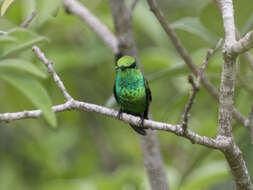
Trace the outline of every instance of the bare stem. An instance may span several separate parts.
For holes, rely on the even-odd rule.
[[[44,54],[40,49],[39,47],[35,46],[34,45],[32,49],[33,51],[36,55],[42,62],[47,68],[49,73],[51,74],[54,80],[61,91],[62,92],[64,96],[67,101],[71,101],[73,99],[67,91],[63,83],[60,78],[55,71],[52,65],[53,63],[46,58]]]
[[[201,67],[200,68],[198,73],[196,83],[194,80],[192,75],[189,75],[188,80],[188,81],[192,86],[192,91],[191,91],[189,100],[185,108],[185,110],[183,116],[182,126],[184,131],[186,131],[188,124],[189,113],[191,109],[194,102],[194,100],[198,91],[200,90],[200,81],[202,77],[203,73],[206,68],[208,64],[208,62],[210,58],[213,54],[217,52],[217,51],[221,46],[222,42],[222,38],[217,44],[215,48],[213,49],[208,50],[206,57]]]
[[[33,13],[29,16],[27,18],[20,26],[22,28],[27,28],[32,21],[35,17],[36,16],[36,12],[31,12]]]
[[[9,33],[5,31],[0,31],[0,35],[7,35]]]

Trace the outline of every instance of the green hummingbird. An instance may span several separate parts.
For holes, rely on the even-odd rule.
[[[144,123],[144,119],[148,119],[148,115],[149,105],[152,99],[150,89],[147,81],[138,67],[136,63],[136,59],[130,56],[123,56],[117,61],[116,70],[116,77],[114,85],[114,96],[120,108],[118,115],[119,119],[121,117],[121,113],[123,112],[137,116],[141,117],[141,127]],[[138,133],[142,135],[146,135],[146,131],[142,128],[130,124],[131,127]]]

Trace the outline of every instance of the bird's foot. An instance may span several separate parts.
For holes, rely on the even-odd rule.
[[[121,120],[123,111],[120,109],[117,115],[117,119]]]
[[[140,118],[139,125],[140,127],[144,127],[144,117],[141,116]]]

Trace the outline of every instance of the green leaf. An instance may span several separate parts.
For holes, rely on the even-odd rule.
[[[32,77],[19,73],[3,72],[5,73],[1,73],[0,77],[12,85],[24,94],[37,108],[42,110],[43,114],[43,115],[47,121],[52,127],[56,127],[57,123],[57,122],[55,114],[51,108],[52,106],[51,100],[46,91],[40,83]]]
[[[42,78],[46,78],[47,76],[46,74],[39,69],[33,64],[28,61],[19,59],[5,59],[1,61],[0,62],[0,67],[3,68],[7,68],[14,69],[20,71],[24,71],[28,73],[36,76]]]
[[[47,38],[43,37],[37,37],[37,38],[26,42],[15,46],[11,48],[4,52],[2,56],[1,55],[0,60],[17,54],[25,50],[30,48],[34,45],[36,44],[36,45],[42,42],[47,41]]]
[[[191,17],[188,17],[184,18],[172,23],[171,26],[172,28],[176,29],[180,29],[191,33],[201,37],[203,39],[211,44],[215,44],[214,43],[217,39],[217,37],[210,32],[209,33],[208,29],[203,26],[199,19],[200,18]]]
[[[1,8],[1,16],[3,16],[8,8],[14,1],[15,0],[5,0],[2,5]]]

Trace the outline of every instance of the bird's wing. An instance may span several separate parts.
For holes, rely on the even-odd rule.
[[[151,90],[150,90],[148,82],[144,77],[144,84],[146,92],[146,98],[147,102],[151,102],[152,100]]]
[[[117,103],[119,103],[119,102],[116,92],[116,83],[115,81],[113,88],[113,93]]]
[[[147,119],[148,119],[149,105],[152,100],[152,98],[151,91],[148,84],[148,82],[144,77],[144,83],[146,94],[146,107],[144,113],[144,118]]]

